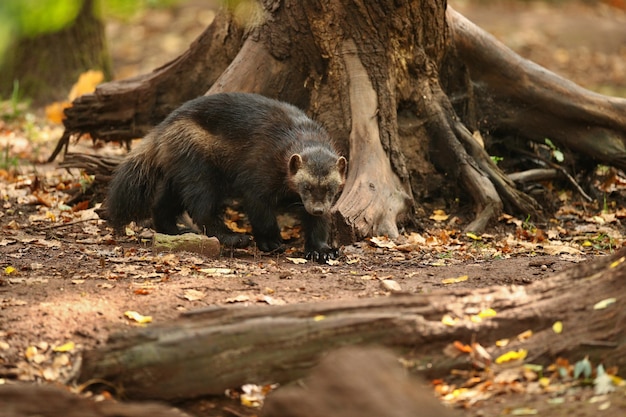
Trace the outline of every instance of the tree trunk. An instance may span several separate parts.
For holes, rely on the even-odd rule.
[[[173,108],[200,92],[243,91],[259,93],[299,105],[326,127],[350,160],[347,183],[334,211],[341,243],[365,236],[398,234],[397,223],[413,217],[412,208],[428,195],[459,184],[474,201],[475,217],[464,229],[480,233],[505,210],[523,215],[541,215],[541,207],[529,196],[520,191],[492,160],[481,142],[475,139],[477,131],[507,134],[513,131],[532,140],[547,138],[603,162],[623,167],[626,160],[626,122],[620,115],[626,113],[626,100],[610,98],[591,93],[521,58],[450,8],[441,0],[410,0],[272,1],[260,1],[256,20],[244,22],[245,30],[236,30],[227,13],[221,15],[184,56],[145,77],[100,86],[94,94],[78,99],[67,112],[66,130],[57,150],[67,145],[71,136],[89,133],[94,139],[125,140],[142,135]]]
[[[548,364],[560,355],[573,361],[589,356],[594,363],[601,361],[610,366],[626,366],[626,311],[620,303],[626,298],[626,248],[612,256],[600,258],[525,287],[511,286],[434,293],[427,295],[405,295],[359,300],[261,307],[217,307],[189,313],[172,324],[152,327],[112,337],[107,347],[84,353],[80,382],[105,380],[131,398],[181,399],[208,394],[221,394],[226,389],[249,383],[285,383],[301,377],[326,352],[345,345],[382,345],[406,352],[427,363],[431,373],[439,375],[452,367],[468,366],[468,356],[452,358],[443,353],[446,346],[457,340],[469,345],[474,340],[485,346],[494,358],[509,350],[527,348],[530,362]],[[470,318],[486,308],[495,309],[497,316],[478,322]],[[618,300],[604,309],[593,308],[596,303],[610,298]],[[533,337],[516,342],[516,335],[532,329]],[[505,348],[496,347],[494,341],[507,338],[513,341]],[[557,334],[551,328],[556,321],[563,322],[563,333]],[[445,314],[456,320],[451,326],[441,322]]]
[[[20,96],[31,99],[38,104],[66,99],[68,93],[80,74],[88,70],[102,70],[106,80],[112,79],[112,70],[105,37],[103,24],[93,0],[84,0],[79,14],[71,25],[57,32],[31,37],[25,36],[18,39],[12,47],[0,70],[0,96],[5,97],[10,96],[14,85],[14,81],[18,81]]]

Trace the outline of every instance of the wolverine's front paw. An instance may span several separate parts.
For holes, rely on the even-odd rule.
[[[330,247],[326,245],[325,247],[314,249],[305,249],[305,259],[312,260],[321,263],[326,263],[328,260],[335,259],[339,256],[339,249]]]

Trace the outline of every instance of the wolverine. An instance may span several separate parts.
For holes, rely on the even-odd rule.
[[[293,105],[255,94],[245,93],[220,93],[197,98],[185,103],[152,130],[115,170],[104,205],[107,220],[118,231],[131,222],[151,218],[154,229],[158,232],[168,234],[182,233],[177,224],[181,216],[187,213],[197,228],[209,236],[216,236],[226,247],[247,247],[251,242],[250,236],[232,232],[223,222],[223,207],[230,201],[240,201],[252,227],[252,234],[257,247],[264,252],[283,251],[283,244],[276,216],[278,210],[297,209],[303,228],[306,258],[322,260],[332,257],[336,250],[329,245],[330,210],[345,182],[347,162],[335,149],[326,130]]]

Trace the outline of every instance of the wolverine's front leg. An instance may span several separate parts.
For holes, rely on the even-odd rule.
[[[330,219],[326,216],[314,216],[304,212],[301,217],[305,236],[305,257],[319,262],[325,262],[329,259],[335,258],[338,254],[337,249],[331,247],[328,243],[330,224]]]

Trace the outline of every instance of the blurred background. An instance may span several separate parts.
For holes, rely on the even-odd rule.
[[[216,10],[224,1],[214,0],[43,0],[3,0],[0,5],[0,98],[6,100],[14,93],[39,105],[64,99],[80,74],[89,69],[101,71],[103,79],[122,79],[149,72],[179,55],[213,20]],[[550,0],[538,1],[516,0],[453,0],[448,3],[523,56],[592,90],[611,95],[626,96],[626,0]]]

